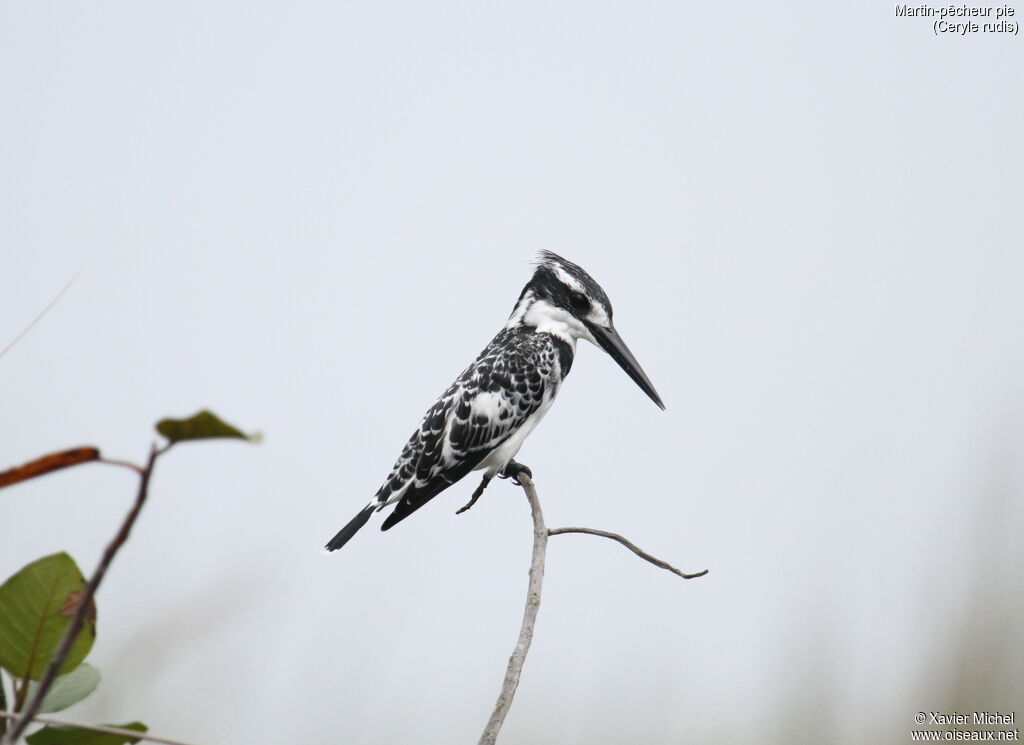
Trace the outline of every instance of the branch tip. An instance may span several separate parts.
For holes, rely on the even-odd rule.
[[[548,529],[549,536],[572,533],[593,535],[608,538],[617,542],[624,546],[641,558],[657,567],[664,569],[684,579],[694,579],[708,574],[710,570],[706,569],[696,573],[685,573],[664,561],[653,556],[644,551],[627,539],[619,534],[590,528],[572,527]]]

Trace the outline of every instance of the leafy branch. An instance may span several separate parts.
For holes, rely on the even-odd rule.
[[[157,459],[180,441],[216,438],[256,440],[207,411],[202,411],[186,420],[163,419],[155,427],[167,442],[152,446],[145,466],[122,460],[104,458],[96,447],[81,447],[50,454],[0,474],[0,488],[35,478],[54,471],[91,462],[127,468],[138,473],[139,483],[135,500],[103,554],[87,583],[69,555],[60,553],[32,562],[0,586],[0,638],[7,642],[0,653],[0,664],[13,678],[14,712],[7,712],[5,701],[0,719],[0,745],[14,745],[42,711],[56,711],[76,703],[90,693],[99,682],[99,673],[81,675],[86,666],[78,667],[91,648],[95,633],[95,594],[120,548],[126,541],[147,499],[150,481]],[[28,738],[30,745],[59,745],[81,740],[86,727],[48,727]],[[121,728],[117,743],[136,742],[147,728],[138,722]],[[73,692],[55,708],[55,683],[71,680],[65,688]]]

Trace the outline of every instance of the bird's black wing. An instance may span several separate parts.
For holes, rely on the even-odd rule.
[[[552,369],[551,356],[536,348],[520,349],[513,353],[506,347],[489,354],[500,338],[500,334],[429,411],[407,444],[382,490],[402,494],[394,510],[383,523],[382,530],[390,528],[476,468],[487,455],[507,440],[542,405]]]

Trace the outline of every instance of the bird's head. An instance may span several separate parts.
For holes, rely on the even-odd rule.
[[[665,407],[650,381],[614,327],[611,302],[601,286],[581,267],[549,251],[541,251],[534,275],[524,288],[509,320],[508,326],[524,326],[555,335],[574,347],[576,340],[582,338],[604,349],[659,407]]]

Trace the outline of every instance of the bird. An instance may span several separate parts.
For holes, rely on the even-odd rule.
[[[583,268],[550,251],[540,251],[532,277],[523,288],[506,323],[483,350],[430,407],[403,448],[392,469],[370,502],[324,546],[329,553],[343,547],[368,521],[372,514],[394,504],[395,508],[384,521],[380,530],[388,530],[471,472],[483,469],[483,478],[470,503],[459,512],[471,507],[493,476],[512,479],[517,484],[521,475],[532,477],[531,470],[514,459],[526,439],[549,410],[573,364],[578,339],[583,339],[603,349],[662,411],[666,408],[655,388],[614,327],[612,305],[605,291]]]

